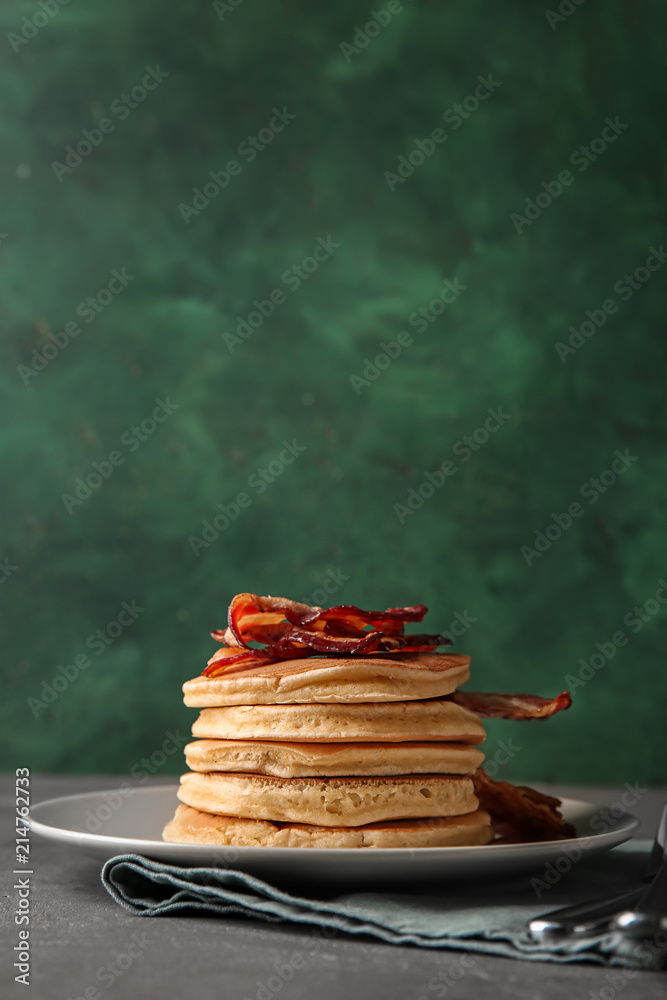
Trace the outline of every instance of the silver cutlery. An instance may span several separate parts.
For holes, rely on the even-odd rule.
[[[607,932],[617,932],[632,936],[649,936],[667,928],[667,855],[665,851],[667,836],[667,802],[663,810],[644,875],[644,881],[650,881],[648,888],[641,887],[610,897],[558,909],[529,922],[529,929],[534,940],[546,944],[562,941],[570,937],[581,937]]]

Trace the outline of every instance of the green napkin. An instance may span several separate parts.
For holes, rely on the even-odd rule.
[[[527,929],[527,922],[557,907],[619,893],[640,884],[646,852],[621,848],[578,864],[548,891],[538,886],[539,899],[528,875],[507,882],[478,885],[451,884],[384,891],[318,892],[318,898],[290,893],[239,870],[211,867],[187,868],[164,864],[135,855],[123,855],[106,861],[102,871],[102,882],[115,901],[138,916],[154,916],[201,911],[225,916],[239,915],[267,921],[311,924],[352,934],[371,935],[389,943],[478,952],[516,958],[560,962],[586,961],[608,966],[659,969],[667,965],[667,934],[661,933],[654,939],[629,939],[617,934],[603,934],[551,945],[535,944]]]

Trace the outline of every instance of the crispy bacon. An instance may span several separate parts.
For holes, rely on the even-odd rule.
[[[483,717],[522,720],[547,719],[559,711],[569,708],[572,702],[569,692],[563,692],[551,699],[525,694],[466,692],[457,691],[451,697],[456,703]]]
[[[576,829],[563,818],[559,810],[561,803],[560,799],[539,792],[527,786],[516,786],[506,782],[495,781],[482,769],[478,769],[473,775],[474,790],[482,809],[490,814],[494,830],[507,841],[520,842],[538,841],[576,837]]]
[[[319,653],[358,656],[376,653],[429,652],[444,644],[450,644],[451,640],[441,634],[426,634],[404,635],[404,623],[421,621],[428,609],[423,605],[387,609],[383,611],[365,611],[353,605],[343,605],[325,609],[281,598],[244,593],[234,596],[229,608],[226,630],[216,630],[210,635],[224,646],[209,662],[205,676],[216,676],[232,665],[241,665],[245,668]],[[257,649],[250,643],[260,643],[265,648]]]
[[[264,598],[253,594],[243,593],[235,596],[230,605],[228,613],[229,632],[237,645],[246,646],[248,642],[256,641],[271,645],[290,630],[290,624],[286,619],[286,611],[296,612],[310,610],[309,606],[281,598]]]
[[[344,605],[326,609],[314,607],[305,612],[288,610],[286,616],[290,622],[296,625],[312,627],[318,623],[334,623],[338,625],[344,624],[347,628],[356,629],[358,634],[362,634],[368,625],[381,628],[386,632],[396,631],[398,634],[402,634],[403,623],[421,621],[428,610],[426,606],[420,605],[402,608],[391,608],[381,612],[365,611],[353,605]]]
[[[414,634],[400,637],[400,644],[398,648],[400,652],[429,652],[434,651],[439,645],[451,645],[453,641],[446,636],[441,634]]]
[[[204,676],[211,677],[219,675],[233,665],[241,664],[245,667],[252,667],[267,663],[274,662],[274,659],[259,650],[221,647],[211,658],[203,672]]]
[[[294,627],[289,633],[268,649],[280,649],[294,643],[301,643],[312,651],[327,653],[336,653],[346,655],[358,655],[368,653],[379,649],[384,636],[382,632],[372,632],[366,633],[360,637],[341,637],[329,636],[322,633],[316,633]]]

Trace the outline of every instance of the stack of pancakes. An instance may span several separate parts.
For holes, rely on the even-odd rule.
[[[329,847],[429,847],[486,844],[493,838],[489,815],[479,808],[471,775],[480,766],[484,754],[474,745],[482,743],[486,735],[477,715],[446,698],[469,678],[469,656],[418,653],[385,657],[312,657],[245,669],[230,669],[215,678],[199,676],[184,683],[185,705],[202,709],[192,731],[197,739],[184,748],[189,772],[182,776],[178,796],[182,803],[162,834],[166,841],[244,846]]]

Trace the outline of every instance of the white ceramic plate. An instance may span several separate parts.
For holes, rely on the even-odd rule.
[[[30,821],[32,831],[47,838],[77,848],[99,860],[130,853],[181,866],[212,866],[236,868],[273,881],[353,881],[357,883],[399,883],[407,881],[501,879],[521,873],[541,873],[549,863],[562,872],[582,857],[597,855],[631,838],[639,824],[636,818],[625,814],[607,831],[599,818],[596,825],[602,832],[590,832],[589,821],[600,811],[597,805],[574,799],[563,799],[562,812],[580,834],[576,839],[525,844],[493,844],[485,846],[404,849],[313,849],[309,848],[225,847],[164,843],[160,831],[173,816],[178,803],[175,784],[125,790],[125,794],[112,790],[79,794],[48,800],[33,806]]]

